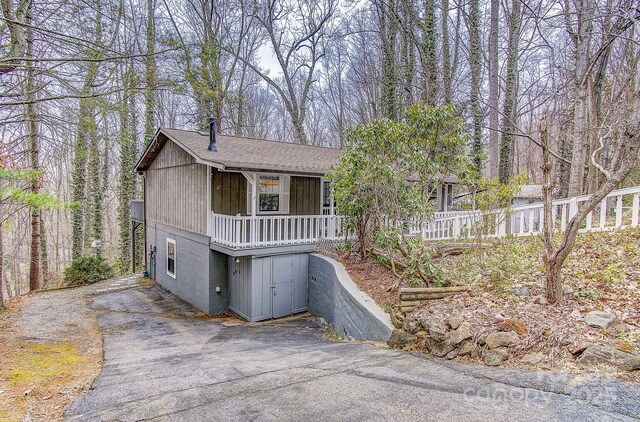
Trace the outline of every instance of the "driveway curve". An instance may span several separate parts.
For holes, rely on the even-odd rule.
[[[625,383],[566,375],[486,368],[454,363],[388,349],[384,345],[335,341],[322,320],[309,315],[264,323],[245,323],[232,318],[209,319],[156,285],[110,292],[96,295],[90,302],[104,337],[104,366],[89,391],[75,401],[64,414],[68,420],[265,421],[418,421],[466,421],[479,420],[502,421],[615,421],[636,420],[640,415],[640,387]]]

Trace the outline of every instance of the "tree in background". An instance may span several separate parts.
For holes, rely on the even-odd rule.
[[[41,172],[33,169],[26,169],[8,168],[3,161],[0,167],[0,208],[1,212],[0,223],[0,310],[4,307],[5,302],[4,269],[3,229],[5,225],[10,218],[21,210],[26,208],[32,214],[40,210],[65,206],[59,199],[49,193],[36,191],[34,192],[32,186],[40,180]],[[32,290],[38,289],[41,286],[29,284]],[[29,271],[34,271],[32,266]]]
[[[513,175],[514,145],[516,133],[518,80],[517,67],[518,67],[519,47],[522,14],[520,0],[512,0],[511,5],[511,11],[509,21],[509,41],[506,76],[506,86],[504,98],[502,133],[500,146],[499,179],[501,183],[507,184],[509,179]]]
[[[596,158],[598,150],[593,151],[591,157],[592,164],[599,170],[605,180],[595,193],[587,200],[579,205],[576,214],[570,220],[559,242],[554,237],[554,223],[552,211],[552,192],[553,188],[551,152],[546,119],[542,119],[540,125],[541,142],[543,150],[544,160],[543,170],[544,178],[543,192],[544,198],[544,223],[543,230],[541,235],[545,245],[545,251],[543,257],[545,271],[546,295],[548,302],[554,304],[563,298],[562,268],[566,259],[573,248],[580,226],[589,213],[593,211],[597,205],[627,177],[639,158],[640,144],[640,100],[639,93],[633,91],[626,95],[628,102],[627,109],[618,114],[619,120],[616,121],[599,135],[599,142],[602,148],[604,142],[603,138],[615,132],[620,133],[613,142],[615,146],[610,163],[607,167],[598,162]]]

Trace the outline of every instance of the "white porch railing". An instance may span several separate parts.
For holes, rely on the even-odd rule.
[[[453,217],[460,215],[468,214],[471,211],[446,211],[442,212],[436,212],[435,214],[435,218],[436,220],[444,218]]]
[[[526,205],[513,207],[508,211],[504,209],[493,210],[484,212],[468,212],[446,217],[441,217],[420,227],[415,224],[409,224],[409,232],[416,235],[421,234],[424,239],[433,240],[441,240],[461,238],[488,237],[499,237],[507,235],[526,236],[540,233],[544,223],[543,203]],[[640,186],[612,191],[583,221],[580,232],[613,230],[629,227],[637,227],[639,223],[640,199]],[[553,223],[556,229],[562,232],[566,230],[569,221],[576,215],[579,205],[589,199],[591,195],[585,195],[553,201]]]
[[[287,215],[277,216],[272,215],[266,216],[233,216],[218,214],[210,212],[208,218],[208,232],[212,242],[235,249],[271,246],[294,245],[317,243],[319,239],[336,240],[344,240],[345,236],[341,216],[319,215],[299,215],[291,216]]]

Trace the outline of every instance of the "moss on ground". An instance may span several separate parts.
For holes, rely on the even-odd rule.
[[[139,285],[144,287],[153,285],[155,284],[155,280],[150,278],[140,277],[139,276],[136,280],[136,281]]]
[[[44,343],[12,342],[2,351],[0,373],[0,390],[5,390],[0,397],[0,421],[16,421],[22,419],[27,409],[34,400],[42,400],[55,394],[81,371],[87,360],[77,349],[74,345],[68,342],[50,342]]]
[[[29,345],[23,345],[21,353],[16,356],[6,375],[8,380],[18,387],[23,386],[27,388],[36,386],[40,383],[46,382],[59,377],[62,377],[73,371],[74,366],[83,364],[85,360],[84,356],[78,353],[74,345],[67,342],[59,343],[41,343]]]

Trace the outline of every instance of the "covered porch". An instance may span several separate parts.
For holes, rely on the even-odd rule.
[[[272,253],[274,246],[298,252],[314,250],[318,241],[322,239],[331,241],[344,240],[346,235],[343,225],[343,217],[336,215],[329,180],[316,176],[270,173],[264,172],[226,172],[211,168],[211,206],[207,218],[207,233],[211,240],[211,248],[235,256],[255,254],[257,249],[268,248]]]
[[[210,212],[208,222],[208,234],[211,238],[212,246],[219,245],[227,249],[236,250],[246,250],[266,247],[287,246],[312,246],[311,251],[320,239],[332,241],[345,240],[349,235],[343,228],[343,217],[335,215],[300,215],[230,216]]]

